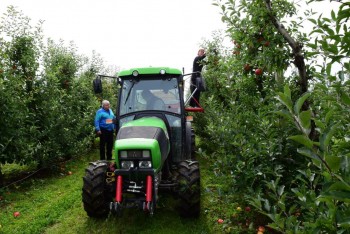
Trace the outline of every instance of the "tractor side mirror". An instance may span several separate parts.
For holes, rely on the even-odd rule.
[[[94,79],[93,82],[93,89],[95,94],[103,93],[102,92],[102,82],[100,78],[98,77]]]
[[[121,78],[117,78],[117,81],[118,85],[122,85],[122,81]]]

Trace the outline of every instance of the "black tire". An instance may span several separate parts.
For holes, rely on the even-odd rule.
[[[112,196],[110,192],[106,183],[106,174],[108,167],[108,162],[104,161],[91,162],[89,166],[85,171],[86,173],[83,179],[82,200],[84,205],[84,209],[89,217],[101,218],[108,216],[110,210],[109,209],[110,202],[112,201]]]
[[[177,179],[178,185],[178,195],[180,199],[179,210],[181,216],[186,217],[198,217],[200,213],[200,179],[199,162],[187,160],[182,162],[178,166],[178,175]]]

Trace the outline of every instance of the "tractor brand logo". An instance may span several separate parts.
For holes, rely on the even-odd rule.
[[[128,157],[133,158],[139,158],[141,156],[141,152],[139,151],[129,151],[128,156]]]

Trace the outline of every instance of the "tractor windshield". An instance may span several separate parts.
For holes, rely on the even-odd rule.
[[[166,79],[155,79],[123,80],[123,86],[121,91],[120,110],[120,115],[128,114],[133,112],[149,110],[164,111],[180,114],[180,98],[178,84],[178,80],[175,78],[170,78]]]

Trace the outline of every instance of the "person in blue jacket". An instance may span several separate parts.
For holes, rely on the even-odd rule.
[[[102,107],[96,112],[94,124],[97,135],[100,137],[100,159],[103,160],[108,159],[106,160],[111,160],[112,158],[113,139],[113,135],[115,128],[115,116],[113,112],[110,108],[110,104],[108,100],[103,100],[102,103]]]

